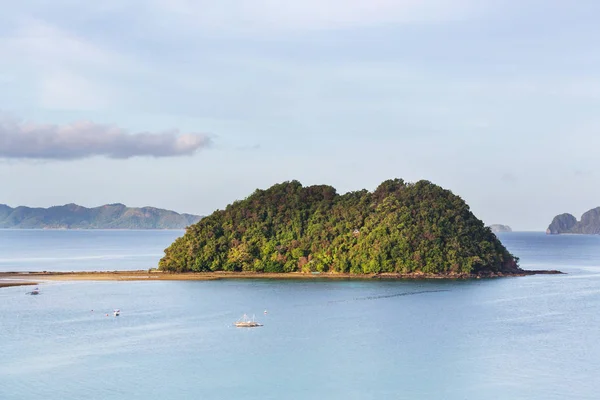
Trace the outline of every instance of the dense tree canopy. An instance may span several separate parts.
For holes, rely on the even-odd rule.
[[[451,192],[429,182],[406,183],[400,179],[384,181],[373,193],[363,190],[339,195],[333,187],[323,185],[304,187],[297,181],[277,184],[266,190],[257,190],[245,200],[238,201],[190,226],[184,235],[167,248],[159,266],[163,271],[178,272],[197,271],[317,272],[333,272],[359,274],[386,273],[412,273],[417,272],[441,274],[515,271],[518,260],[510,254],[492,232],[471,213],[466,203]]]

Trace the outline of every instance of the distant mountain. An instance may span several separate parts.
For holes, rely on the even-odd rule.
[[[600,234],[600,207],[598,207],[585,212],[582,216],[580,221],[577,221],[576,217],[567,213],[556,216],[549,226],[546,232],[548,234],[565,234],[569,233],[574,234]]]
[[[12,228],[21,229],[182,229],[199,221],[201,217],[196,215],[175,213],[177,212],[152,207],[132,208],[118,203],[92,208],[88,208],[73,204],[43,208],[33,208],[22,206],[13,208],[0,203],[0,229]]]
[[[490,229],[495,233],[508,232],[512,232],[512,230],[510,226],[506,225],[496,224],[492,224],[491,226],[490,224]]]

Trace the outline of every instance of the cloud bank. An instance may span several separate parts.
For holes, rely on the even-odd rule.
[[[461,20],[472,14],[479,12],[484,7],[474,0],[308,0],[293,2],[287,2],[268,0],[255,0],[251,2],[244,0],[223,0],[219,2],[203,0],[154,0],[150,9],[164,19],[170,17],[177,22],[203,30],[235,32],[261,31],[318,30],[340,29],[385,24],[410,24]]]
[[[72,160],[100,156],[116,159],[124,159],[141,156],[160,157],[170,157],[191,155],[211,144],[211,139],[206,135],[195,133],[180,134],[177,129],[155,133],[146,132],[132,133],[113,125],[106,125],[85,121],[62,125],[42,124],[22,122],[0,116],[0,158],[54,160]]]

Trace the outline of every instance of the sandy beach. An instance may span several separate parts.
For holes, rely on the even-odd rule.
[[[0,287],[7,285],[13,286],[27,284],[35,284],[41,281],[127,281],[166,280],[170,281],[189,280],[250,279],[304,280],[309,279],[357,279],[361,280],[384,279],[474,279],[484,278],[524,276],[538,274],[560,274],[560,271],[527,271],[511,274],[478,275],[470,274],[448,274],[444,275],[416,273],[412,274],[367,274],[363,275],[335,273],[267,273],[245,272],[213,272],[191,273],[171,273],[140,271],[84,272],[8,272],[0,273]],[[17,280],[20,282],[3,282],[3,280]]]
[[[17,282],[9,281],[4,281],[0,280],[0,288],[9,287],[22,286],[35,285],[39,284],[37,282],[29,281],[21,281]]]

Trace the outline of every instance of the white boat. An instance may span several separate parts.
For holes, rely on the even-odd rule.
[[[115,317],[120,315],[120,311],[119,309],[115,309],[113,313]]]
[[[40,293],[39,288],[35,287],[37,288],[35,288],[30,292],[28,293],[31,295],[39,295]]]
[[[235,322],[234,325],[237,327],[258,327],[263,326],[263,325],[255,321],[255,319],[254,314],[251,320],[246,314],[244,314],[241,319]]]

